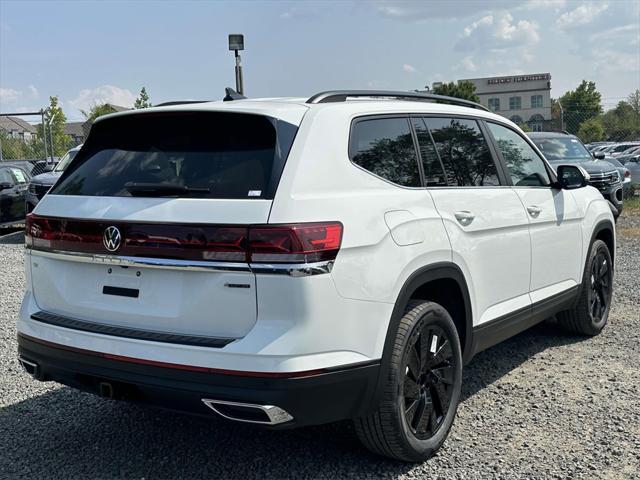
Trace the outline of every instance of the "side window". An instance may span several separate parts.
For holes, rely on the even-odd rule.
[[[443,167],[434,145],[430,134],[423,119],[419,118],[413,118],[412,121],[417,135],[424,173],[426,186],[447,186],[447,182]]]
[[[380,119],[362,120],[354,124],[352,128],[349,151],[351,160],[357,165],[374,174],[398,185],[413,187],[421,186],[416,153],[408,118],[382,118]]]
[[[456,118],[426,118],[424,120],[430,132],[445,170],[448,186],[496,186],[500,184],[496,166],[489,150],[485,139],[476,121],[472,120]]]
[[[518,134],[512,130],[497,124],[486,122],[489,128],[503,157],[514,186],[546,186],[550,185],[549,177],[543,161],[536,153],[530,145]]]
[[[0,168],[0,183],[10,183],[14,185],[15,181],[10,172],[8,168]]]
[[[28,183],[28,179],[24,171],[19,168],[11,168],[11,170],[18,184],[23,184]]]

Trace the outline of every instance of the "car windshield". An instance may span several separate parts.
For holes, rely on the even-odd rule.
[[[594,159],[578,139],[567,137],[565,138],[532,138],[533,141],[542,152],[548,161],[570,160],[577,161],[590,161]]]
[[[79,150],[70,150],[65,154],[56,166],[54,170],[56,172],[63,172],[76,155],[78,151]]]

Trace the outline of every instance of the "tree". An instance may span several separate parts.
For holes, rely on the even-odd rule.
[[[579,86],[575,90],[567,92],[560,97],[559,101],[564,111],[564,119],[565,129],[573,134],[577,133],[581,123],[589,119],[600,115],[602,111],[601,102],[601,95],[596,88],[595,82],[591,81],[583,80]]]
[[[609,140],[616,141],[634,140],[640,137],[640,114],[635,110],[633,105],[625,101],[620,101],[616,107],[606,112],[602,117],[602,121],[606,135]]]
[[[584,143],[589,143],[602,140],[605,136],[605,133],[601,117],[594,117],[585,121],[580,124],[579,129],[577,135]]]
[[[71,138],[63,132],[66,121],[66,117],[62,109],[59,105],[58,96],[50,96],[50,106],[45,110],[44,121],[44,127],[46,127],[46,131],[43,131],[43,124],[38,125],[38,136],[41,140],[46,133],[47,145],[51,146],[51,140],[53,143],[53,155],[60,157],[68,150],[71,142]]]
[[[638,115],[640,115],[640,89],[636,89],[635,91],[630,94],[627,98],[627,102],[633,109],[636,113]]]
[[[106,103],[100,104],[97,103],[92,106],[88,112],[83,110],[81,111],[89,123],[93,123],[98,117],[116,112],[117,110],[113,108],[110,104]]]
[[[134,105],[134,109],[140,109],[152,107],[149,96],[146,91],[145,87],[143,86],[138,97],[135,101]]]
[[[452,97],[464,99],[479,103],[480,99],[476,92],[476,87],[472,82],[466,81],[461,81],[457,83],[453,82],[447,83],[443,83],[434,88],[433,93],[440,95],[450,96]]]

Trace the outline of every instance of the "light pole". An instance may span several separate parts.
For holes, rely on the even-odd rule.
[[[54,161],[54,143],[52,133],[52,124],[54,119],[56,115],[55,111],[50,118],[49,121],[49,133],[51,149],[51,163],[55,162]]]
[[[244,34],[229,34],[228,38],[229,42],[229,51],[233,50],[235,54],[235,62],[236,60],[235,70],[236,90],[240,95],[244,95],[243,78],[242,73],[241,58],[238,52],[244,49]]]

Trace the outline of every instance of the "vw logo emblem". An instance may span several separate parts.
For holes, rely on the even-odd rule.
[[[114,226],[110,226],[105,229],[103,236],[103,243],[105,247],[108,251],[113,252],[117,251],[121,247],[122,239],[121,234],[118,228]]]

